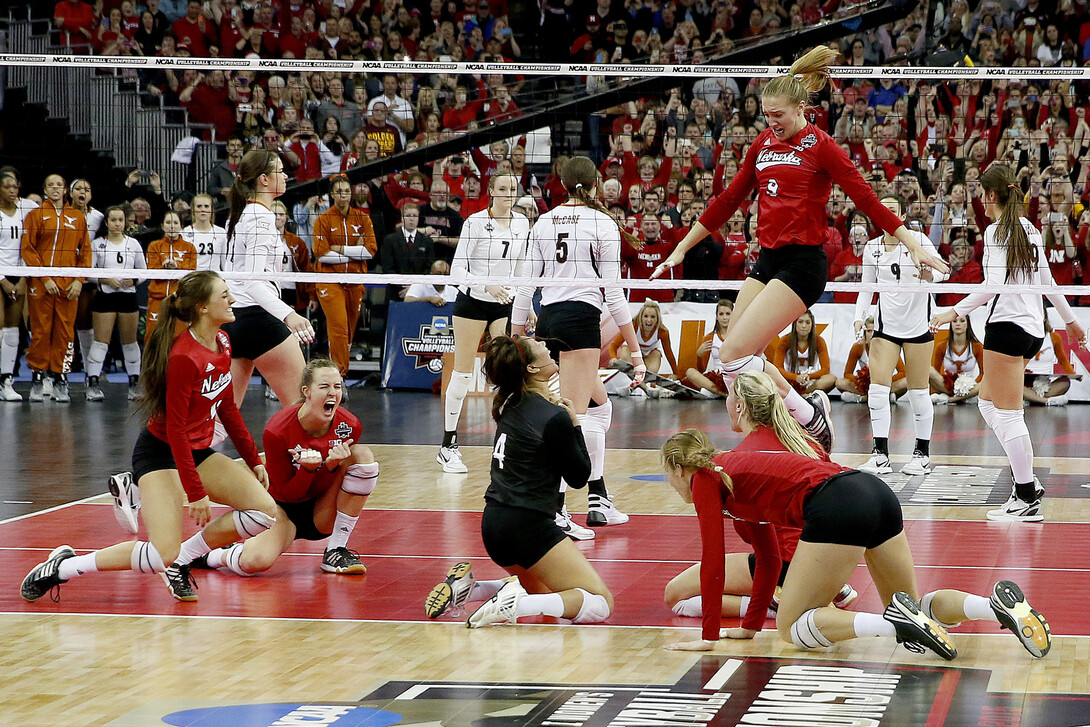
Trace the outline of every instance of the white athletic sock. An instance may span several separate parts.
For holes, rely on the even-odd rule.
[[[223,566],[233,572],[241,576],[248,577],[254,575],[242,569],[240,562],[244,547],[242,543],[236,543],[226,548],[223,557]]]
[[[995,425],[994,430],[1008,458],[1015,483],[1028,483],[1033,481],[1033,446],[1024,419],[1024,410],[1020,408],[1015,410],[997,409],[995,411]]]
[[[348,541],[356,525],[358,518],[349,516],[337,510],[333,531],[329,539],[326,549],[331,550],[337,548],[346,547]]]
[[[856,637],[896,636],[896,630],[894,624],[888,621],[881,615],[861,612],[855,614],[854,621],[854,626]]]
[[[213,549],[207,554],[206,561],[210,568],[216,569],[225,567],[225,563],[224,561],[228,548],[217,548]]]
[[[907,393],[914,417],[914,430],[916,439],[930,441],[933,432],[934,412],[934,405],[931,400],[929,389],[910,389]]]
[[[135,342],[130,344],[123,344],[122,348],[124,359],[126,373],[130,376],[138,376],[141,372],[141,351],[138,343]]]
[[[596,480],[602,478],[604,474],[605,439],[612,421],[613,404],[608,398],[605,403],[588,409],[584,426],[592,425],[596,432],[601,432],[601,446],[591,450],[590,445],[590,440],[586,438],[586,434],[584,429],[585,440],[588,446],[588,453],[591,459],[591,469],[590,480]]]
[[[739,609],[739,615],[743,618],[747,612],[751,601],[751,597],[747,595],[740,596]]]
[[[94,333],[93,329],[78,329],[76,332],[80,350],[85,369],[90,357],[90,350],[94,340]]]
[[[58,576],[62,579],[67,580],[90,573],[98,571],[95,552],[75,556],[61,562],[58,568]]]
[[[971,594],[967,594],[962,609],[967,619],[972,620],[985,620],[999,622],[992,607],[989,599],[981,596]]]
[[[548,593],[546,594],[529,594],[522,597],[517,606],[516,617],[542,615],[556,617],[564,617],[564,602],[559,593]]]
[[[604,467],[605,445],[605,432],[601,426],[601,422],[589,414],[576,415],[581,425],[583,435],[591,462],[591,469],[590,480],[601,478]],[[599,468],[596,470],[596,463]]]
[[[701,617],[703,614],[701,595],[696,595],[678,602],[672,609],[676,615],[684,617]]]
[[[798,423],[804,426],[808,425],[813,419],[815,411],[812,405],[796,390],[792,387],[788,394],[784,398],[784,402],[792,416]]]
[[[203,537],[203,532],[198,532],[181,544],[176,562],[181,565],[187,565],[197,558],[208,553],[211,549],[208,545]]]
[[[888,438],[889,434],[891,418],[891,411],[889,397],[890,387],[871,382],[868,391],[868,404],[872,429],[872,433],[875,438]]]
[[[17,358],[19,338],[19,331],[18,327],[5,327],[0,330],[0,375],[13,373]]]
[[[449,380],[445,397],[444,430],[448,432],[456,431],[465,398],[469,390],[473,374],[466,372],[453,371]]]
[[[467,600],[472,601],[484,601],[490,599],[502,586],[506,581],[501,578],[496,580],[491,580],[477,581],[470,593]]]
[[[105,358],[109,348],[108,344],[103,342],[93,341],[90,346],[85,363],[85,371],[88,376],[100,376],[102,371]]]

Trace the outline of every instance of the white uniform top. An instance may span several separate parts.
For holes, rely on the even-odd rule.
[[[973,352],[972,342],[968,342],[962,352],[952,352],[948,342],[944,350],[943,367],[943,372],[952,372],[958,374],[969,374],[975,377],[979,377],[979,369],[977,360]]]
[[[433,284],[422,284],[418,283],[410,285],[406,293],[405,298],[416,298],[421,299],[439,297],[448,302],[454,302],[458,292],[456,286],[446,285],[441,292]]]
[[[724,342],[717,330],[713,332],[712,341],[712,347],[709,353],[708,363],[703,373],[717,372],[721,369],[720,348]]]
[[[147,269],[144,253],[140,243],[133,238],[125,236],[121,242],[115,244],[105,237],[96,238],[92,245],[92,267],[107,270],[130,269]],[[127,293],[136,293],[135,285],[125,286],[116,290],[110,286],[100,284],[100,294]],[[98,276],[99,281],[117,276]],[[138,278],[135,282],[139,282],[143,278]]]
[[[636,336],[641,352],[644,357],[648,356],[652,351],[657,350],[664,351],[659,335],[659,329],[657,326],[648,338],[644,338],[642,332],[642,327],[636,327]]]
[[[862,282],[898,286],[905,290],[878,293],[877,310],[875,314],[875,331],[899,339],[911,339],[928,333],[932,304],[931,294],[911,291],[925,282],[941,282],[947,276],[933,270],[933,281],[923,281],[908,249],[899,242],[889,251],[880,236],[867,242],[862,255]],[[855,320],[864,322],[873,296],[872,292],[862,292],[856,297]],[[938,253],[932,242],[920,232],[909,232],[926,251],[938,257]]]
[[[279,232],[279,236],[281,241],[281,252],[280,271],[287,272],[296,272],[294,256],[283,232]],[[293,281],[283,281],[278,284],[281,291],[286,290],[296,290],[296,283]]]
[[[101,228],[106,215],[91,206],[85,214],[88,232],[90,238],[95,239],[98,232]]]
[[[218,272],[226,270],[227,246],[226,230],[222,227],[213,225],[211,230],[206,232],[198,231],[191,224],[182,230],[182,238],[193,244],[197,251],[196,270],[210,270]]]
[[[451,277],[457,281],[467,276],[510,277],[529,276],[528,255],[529,221],[520,213],[513,211],[509,229],[504,230],[487,209],[471,215],[465,220],[451,265]],[[495,297],[487,293],[483,285],[459,285],[460,291],[478,300],[486,302],[499,302]]]
[[[869,367],[869,354],[868,347],[864,346],[852,374],[857,375],[865,367]]]
[[[809,358],[810,352],[808,347],[805,349],[799,349],[796,358],[797,360],[793,369],[789,350],[785,352],[784,361],[784,369],[790,373],[799,374],[808,374],[820,367],[820,360],[815,356],[814,364],[811,364]]]
[[[1050,335],[1046,335],[1041,348],[1034,358],[1029,361],[1025,369],[1026,373],[1041,375],[1054,375],[1056,371],[1056,367],[1058,360],[1054,345],[1054,341]]]
[[[997,239],[998,225],[992,224],[985,229],[984,240],[983,267],[985,285],[1005,286],[1013,291],[1024,285],[1056,286],[1049,266],[1040,232],[1025,218],[1019,218],[1036,252],[1037,270],[1027,275],[1020,272],[1012,275],[1007,280],[1006,253],[1006,240]],[[1045,334],[1043,319],[1044,312],[1040,294],[1006,293],[999,294],[977,293],[968,296],[954,306],[954,311],[960,316],[967,315],[981,305],[991,302],[987,323],[1000,322],[1013,322],[1033,337],[1043,338]],[[1065,324],[1076,320],[1073,311],[1063,295],[1056,293],[1045,296],[1059,312]]]
[[[530,233],[531,275],[563,280],[592,282],[592,285],[550,286],[542,289],[542,306],[563,302],[585,302],[603,311],[608,309],[618,327],[633,321],[623,290],[618,287],[603,288],[593,287],[593,280],[619,281],[621,269],[620,255],[621,237],[617,222],[608,214],[581,204],[565,203],[541,215]],[[522,325],[526,322],[534,287],[519,287],[512,313],[512,324]]]
[[[15,214],[10,216],[0,210],[0,265],[15,266],[23,266],[21,255],[21,242],[25,219],[29,212],[38,207],[30,200],[21,198],[17,200]]]
[[[277,273],[284,271],[284,252],[287,245],[276,228],[274,212],[259,202],[250,202],[244,208],[228,247],[226,270],[234,272]],[[271,280],[252,279],[248,280],[229,280],[228,285],[238,307],[260,306],[279,320],[283,321],[293,312],[292,308],[281,300],[277,283]]]

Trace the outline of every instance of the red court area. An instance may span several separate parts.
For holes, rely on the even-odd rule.
[[[334,576],[319,571],[322,544],[297,541],[269,572],[245,579],[227,572],[195,571],[200,601],[182,604],[173,600],[158,577],[131,573],[98,573],[63,584],[59,604],[46,597],[31,605],[18,595],[19,580],[58,544],[68,544],[83,553],[124,539],[107,505],[77,504],[0,525],[0,570],[9,576],[0,596],[0,612],[19,612],[406,621],[428,621],[423,612],[423,599],[456,560],[471,560],[477,578],[498,578],[506,574],[488,559],[479,536],[480,512],[419,510],[364,510],[349,545],[360,553],[369,570],[364,577]],[[1035,606],[1047,616],[1056,635],[1090,635],[1084,604],[1090,601],[1090,523],[1049,523],[1033,525],[983,522],[915,520],[906,523],[922,593],[948,586],[987,595],[997,579],[1018,581]],[[699,538],[695,516],[634,515],[628,525],[600,529],[596,540],[577,544],[599,571],[615,596],[616,610],[608,623],[617,626],[698,627],[698,620],[675,617],[661,602],[667,581],[699,558]],[[862,566],[850,578],[862,595],[852,609],[880,612],[883,607]],[[996,624],[981,623],[962,626],[960,632],[998,632]],[[728,551],[747,549],[728,524],[726,531]]]

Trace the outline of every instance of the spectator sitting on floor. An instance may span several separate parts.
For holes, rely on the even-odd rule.
[[[409,286],[404,298],[406,303],[417,302],[428,302],[437,307],[441,307],[449,303],[453,303],[457,297],[458,291],[455,285],[437,285],[417,283]],[[435,275],[449,275],[450,271],[449,264],[442,260],[437,260],[431,265],[430,274]]]

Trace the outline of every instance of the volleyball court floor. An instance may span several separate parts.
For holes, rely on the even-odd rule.
[[[578,633],[569,668],[535,680],[523,657],[490,674],[490,681],[566,682],[571,675],[592,669],[595,682],[656,684],[646,668],[678,673],[701,657],[663,651],[663,642],[696,636],[699,621],[675,617],[661,601],[667,581],[699,558],[699,532],[692,512],[663,481],[656,447],[678,427],[701,426],[724,448],[739,440],[727,425],[721,402],[616,400],[606,479],[618,505],[633,515],[627,525],[598,529],[596,540],[577,543],[613,592],[616,608],[606,627],[521,627],[468,632],[453,617],[424,628],[423,598],[455,561],[470,560],[479,579],[506,575],[487,558],[478,533],[492,439],[487,399],[468,400],[462,439],[469,476],[444,475],[434,460],[440,418],[439,399],[422,394],[352,390],[348,406],[360,416],[383,472],[349,543],[369,568],[364,577],[334,576],[319,571],[322,544],[297,541],[270,571],[249,579],[214,571],[197,571],[198,603],[176,603],[157,577],[128,573],[100,573],[63,584],[58,601],[23,602],[17,591],[22,576],[60,543],[84,553],[126,539],[103,492],[106,476],[124,466],[140,423],[124,403],[4,406],[0,428],[7,453],[24,453],[5,462],[0,527],[0,572],[6,573],[0,599],[0,630],[49,634],[50,644],[65,653],[65,639],[106,647],[101,626],[122,619],[123,633],[169,651],[179,647],[180,634],[198,633],[213,621],[235,636],[257,622],[275,650],[290,649],[300,630],[347,624],[363,633],[395,634],[425,647],[441,632],[442,653],[460,654],[468,646],[497,645],[544,628],[566,642]],[[988,523],[983,512],[1006,499],[1010,481],[1000,449],[972,407],[937,407],[932,452],[937,470],[927,478],[888,477],[903,505],[921,593],[947,586],[987,595],[997,580],[1014,579],[1048,618],[1061,649],[1042,662],[1032,662],[1012,638],[992,623],[966,624],[955,631],[961,644],[971,666],[991,669],[1018,692],[1089,693],[1090,622],[1084,605],[1090,602],[1090,461],[1081,457],[1090,438],[1083,425],[1088,407],[1074,404],[1065,410],[1027,409],[1038,456],[1038,471],[1048,488],[1045,524]],[[863,462],[870,446],[866,406],[834,404],[838,436],[835,458],[849,466]],[[823,655],[802,654],[777,642],[771,621],[755,642],[720,644],[715,653],[802,659]],[[451,665],[421,664],[410,657],[366,672],[375,684],[391,678],[450,679]],[[839,645],[831,658],[945,664],[929,656],[917,657],[887,644],[883,647]],[[896,466],[911,450],[911,411],[897,405],[890,440]],[[163,724],[159,721],[110,721],[156,701],[130,693],[119,711],[101,704],[95,720],[71,724]],[[850,579],[861,594],[853,609],[880,612],[882,607],[862,565]],[[255,434],[277,406],[259,401],[253,387],[243,413]],[[331,699],[324,689],[294,690],[292,678],[273,693]],[[26,717],[50,713],[43,705],[0,698]],[[612,654],[609,665],[599,662],[587,633],[602,637]],[[18,646],[0,646],[0,663],[19,663]],[[568,497],[573,514],[585,512],[585,495],[577,492]],[[726,525],[728,552],[746,547]],[[212,684],[218,699],[238,693]],[[340,699],[362,696],[356,683]],[[617,658],[638,643],[631,660]],[[161,619],[149,633],[146,618]],[[42,663],[45,675],[57,665]]]

